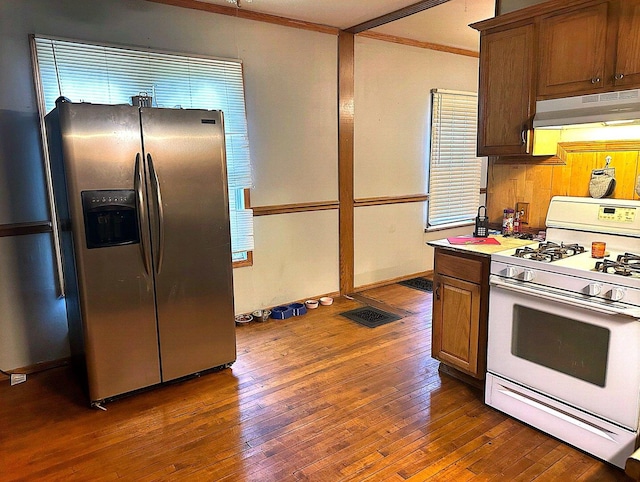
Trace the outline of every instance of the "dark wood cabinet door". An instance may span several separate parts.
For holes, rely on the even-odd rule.
[[[433,303],[432,352],[432,356],[446,364],[478,377],[478,344],[479,339],[478,330],[480,322],[480,299],[481,293],[479,285],[458,279],[436,274],[434,278],[435,289]]]
[[[493,33],[483,33],[481,37],[478,138],[478,155],[518,155],[530,153],[532,148],[531,119],[535,106],[534,78],[535,66],[534,24]]]
[[[614,74],[614,83],[616,87],[635,88],[640,86],[640,0],[624,0],[619,3],[619,26],[618,30],[616,62]]]
[[[581,94],[602,88],[607,84],[613,80],[606,78],[609,71],[613,69],[613,53],[607,52],[607,32],[609,13],[611,6],[607,1],[592,6],[559,14],[553,14],[542,18],[540,22],[538,97],[551,96],[562,94]]]

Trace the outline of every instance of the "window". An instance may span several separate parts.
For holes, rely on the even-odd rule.
[[[217,109],[224,111],[233,262],[246,261],[249,251],[253,250],[253,224],[252,211],[245,208],[244,189],[250,187],[251,181],[250,159],[245,108],[242,62],[235,60],[196,57],[36,37],[34,41],[46,112],[54,108],[56,98],[64,96],[75,102],[81,101],[104,104],[122,104],[131,103],[131,97],[144,93],[152,96],[153,107]]]
[[[431,141],[429,175],[428,228],[452,227],[468,223],[476,216],[479,203],[481,178],[481,158],[476,157],[477,115],[477,94],[433,89],[432,94],[432,108]]]

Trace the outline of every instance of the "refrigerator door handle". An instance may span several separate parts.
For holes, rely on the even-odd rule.
[[[143,179],[141,157],[139,153],[137,153],[135,161],[134,184],[134,188],[136,196],[138,219],[138,224],[140,231],[140,249],[146,274],[151,277],[151,274],[145,240],[144,231],[144,227],[146,224],[146,216],[145,203],[142,190]]]
[[[160,274],[162,266],[164,250],[164,215],[161,192],[157,173],[154,166],[151,154],[147,154],[147,160],[149,167],[153,187],[155,192],[158,221],[158,241],[157,258],[155,261],[155,266],[156,274]]]

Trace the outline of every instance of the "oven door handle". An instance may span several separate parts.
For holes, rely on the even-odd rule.
[[[492,287],[504,289],[519,293],[532,295],[545,300],[555,301],[569,306],[586,309],[613,316],[624,316],[636,319],[640,318],[640,309],[631,307],[625,308],[621,308],[614,306],[605,306],[588,300],[573,298],[563,294],[557,293],[547,289],[533,288],[512,282],[508,282],[496,275],[490,275],[490,286]]]

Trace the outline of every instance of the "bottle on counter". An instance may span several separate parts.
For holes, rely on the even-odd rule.
[[[516,211],[515,213],[513,225],[513,233],[516,235],[520,233],[521,232],[520,219],[521,213],[520,211]]]
[[[502,234],[509,236],[513,234],[514,230],[514,209],[508,208],[503,211]]]

